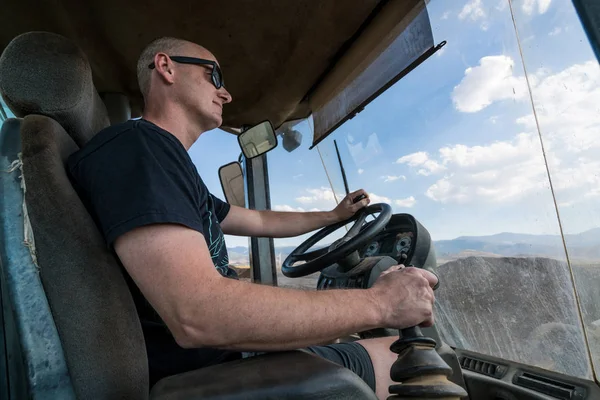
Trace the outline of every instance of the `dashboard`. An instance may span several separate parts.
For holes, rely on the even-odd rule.
[[[397,262],[401,263],[407,260],[410,261],[412,255],[413,255],[416,242],[416,238],[414,226],[401,215],[396,214],[392,218],[384,230],[377,235],[371,242],[359,251],[361,258],[387,256],[394,258]]]
[[[361,251],[361,257],[388,256],[398,259],[403,258],[403,254],[408,257],[411,248],[414,235],[410,232],[400,232],[384,236],[386,237],[377,238]]]

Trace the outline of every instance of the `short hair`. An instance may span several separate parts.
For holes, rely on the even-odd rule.
[[[154,57],[158,52],[163,52],[169,55],[173,55],[186,45],[188,42],[184,40],[170,37],[162,37],[151,42],[142,52],[138,60],[137,67],[137,74],[138,84],[142,95],[146,98],[149,92],[150,86],[150,78],[152,70],[148,66],[154,61]]]

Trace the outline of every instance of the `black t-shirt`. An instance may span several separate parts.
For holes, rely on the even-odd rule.
[[[199,175],[189,155],[179,140],[167,131],[145,120],[134,120],[107,128],[100,132],[82,149],[71,156],[68,161],[68,171],[73,184],[83,202],[98,226],[111,250],[117,237],[135,228],[150,224],[165,223],[181,224],[202,233],[209,248],[214,265],[222,275],[235,278],[237,274],[228,266],[228,256],[223,234],[219,224],[229,212],[230,206],[211,194]],[[173,337],[158,314],[144,297],[123,268],[125,276],[133,296],[145,336],[150,366],[151,383],[165,376],[225,361],[235,356],[222,351],[206,349],[183,349],[177,345]]]

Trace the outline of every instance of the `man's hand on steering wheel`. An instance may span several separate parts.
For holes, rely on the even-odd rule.
[[[364,189],[360,189],[347,195],[337,206],[332,212],[337,218],[337,221],[343,221],[348,219],[354,215],[357,211],[369,205],[370,201],[368,193]],[[363,198],[355,203],[356,198]]]

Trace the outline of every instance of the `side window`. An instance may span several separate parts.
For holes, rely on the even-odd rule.
[[[225,199],[220,182],[218,172],[219,167],[233,161],[237,161],[241,152],[236,136],[219,129],[204,133],[190,149],[189,154],[203,180],[212,194],[224,201]],[[228,251],[230,266],[236,270],[241,279],[251,281],[250,265],[248,249],[248,238],[235,236],[225,235],[225,240]]]
[[[3,122],[5,119],[10,118],[14,118],[14,115],[6,105],[4,101],[0,95],[0,122]]]
[[[599,126],[597,104],[600,72],[589,47],[574,43],[587,43],[570,2],[512,2],[518,22],[528,27],[520,38],[525,60],[533,59],[527,80],[508,2],[462,0],[458,2],[429,2],[428,8],[436,42],[447,40],[448,44],[325,139],[318,148],[331,175],[337,162],[333,141],[337,141],[350,185],[367,189],[373,201],[391,204],[395,213],[411,213],[431,232],[442,287],[436,292],[436,324],[444,340],[453,346],[590,380],[592,373],[577,300],[585,305],[584,317],[594,352],[598,356],[598,293],[600,255],[590,249],[600,246],[597,230],[600,225],[597,203],[598,177],[595,143]],[[556,204],[561,214],[568,235],[562,235]],[[530,92],[533,96],[539,121],[533,116]],[[571,266],[576,272],[577,294],[574,288]]]

